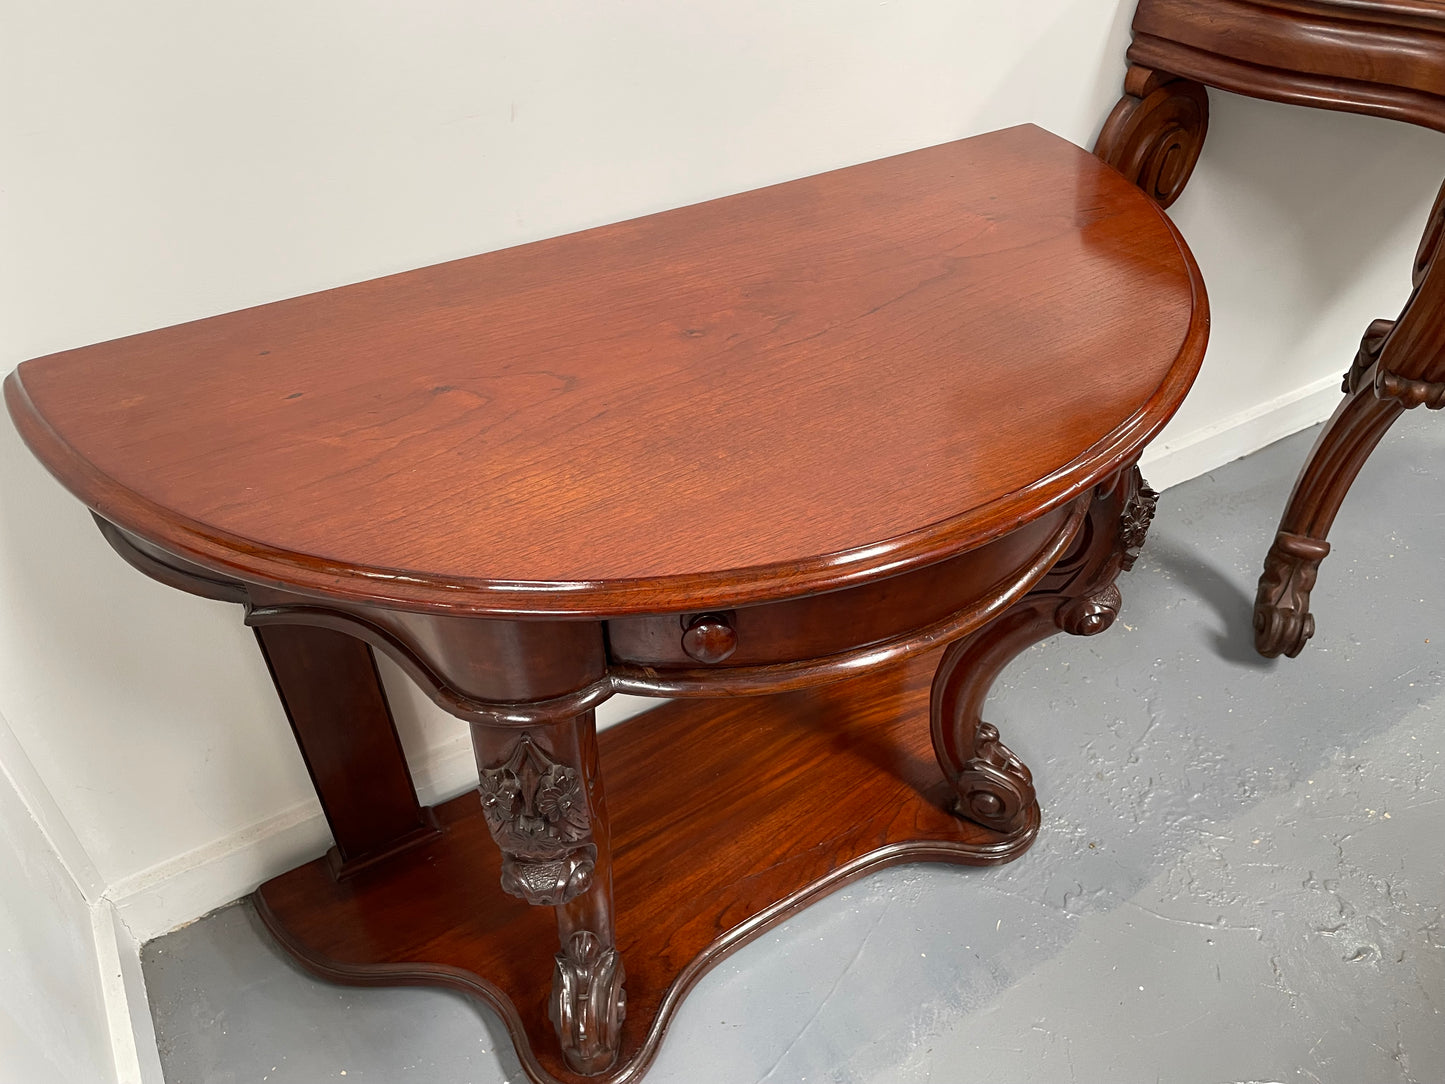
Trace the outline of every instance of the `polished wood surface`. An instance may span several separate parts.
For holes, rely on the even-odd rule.
[[[778,696],[670,703],[599,735],[610,809],[618,950],[626,964],[626,1024],[616,1070],[603,1080],[636,1080],[650,1061],[682,994],[718,960],[812,900],[874,869],[913,859],[991,865],[1023,851],[1038,828],[1037,806],[1026,816],[1027,831],[1006,836],[949,814],[950,789],[934,760],[926,721],[936,651],[903,666],[879,669],[863,680]],[[500,866],[475,796],[464,796],[439,808],[445,837],[340,883],[321,861],[264,885],[256,900],[265,923],[302,962],[322,976],[359,984],[437,983],[483,997],[503,1016],[532,1079],[576,1081],[552,1044],[545,986],[535,980],[553,969],[553,915],[496,890]]]
[[[837,587],[885,571],[927,564],[1007,532],[1025,515],[1078,494],[1117,465],[1122,448],[1147,440],[1183,394],[1206,330],[1201,287],[1168,221],[1094,159],[1037,128],[1021,127],[577,234],[46,357],[23,365],[5,385],[10,408],[27,440],[56,475],[105,519],[219,574],[337,597],[460,613],[644,612],[743,602]]]
[[[92,509],[107,540],[130,564],[171,587],[245,606],[338,841],[334,854],[263,885],[258,905],[283,946],[339,982],[447,984],[488,999],[507,1021],[532,1080],[634,1080],[646,1069],[680,996],[720,956],[802,905],[867,870],[910,858],[986,864],[1017,857],[1035,840],[1040,816],[1031,774],[981,714],[988,688],[1007,661],[1042,635],[1104,631],[1122,603],[1114,581],[1136,556],[1155,505],[1134,464],[1186,394],[1203,354],[1209,314],[1196,266],[1160,208],[1097,159],[1034,128],[1018,128],[579,234],[28,362],[6,382],[7,404],[30,447]],[[480,786],[432,817],[418,806],[370,653],[383,650],[437,703],[470,725]],[[672,705],[597,736],[593,708],[616,692],[743,700]]]
[[[1105,123],[1094,152],[1166,207],[1180,195],[1200,155],[1208,125],[1207,86],[1271,100],[1397,119],[1445,131],[1445,4],[1423,0],[1138,0],[1124,94]],[[1413,288],[1398,319],[1372,322],[1344,379],[1345,398],[1326,425],[1302,469],[1265,559],[1254,610],[1255,647],[1263,656],[1298,655],[1316,629],[1309,602],[1322,561],[1331,550],[1326,535],[1353,482],[1371,452],[1401,413],[1418,405],[1440,410],[1445,401],[1445,262],[1437,258],[1445,222],[1445,187],[1427,222],[1414,269]]]

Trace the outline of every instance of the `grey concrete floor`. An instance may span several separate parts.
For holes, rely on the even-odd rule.
[[[1445,1082],[1445,578],[1445,417],[1408,414],[1369,463],[1337,523],[1314,603],[1320,631],[1300,659],[1265,662],[1249,649],[1249,608],[1260,560],[1313,430],[1165,493],[1142,561],[1122,583],[1126,609],[1112,630],[1093,639],[1056,638],[1026,653],[1004,674],[987,714],[1034,770],[1045,816],[1038,842],[1019,862],[992,871],[916,865],[880,873],[835,894],[725,961],[682,1004],[648,1084],[771,1082],[1316,1082]],[[241,904],[147,945],[144,964],[168,1084],[349,1081],[478,1084],[525,1080],[495,1016],[458,995],[421,989],[367,990],[332,987],[305,976],[269,944],[250,910]]]

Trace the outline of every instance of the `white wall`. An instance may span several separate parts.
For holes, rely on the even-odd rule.
[[[244,4],[141,0],[126,4],[4,1],[0,39],[0,369],[43,353],[670,207],[1027,120],[1088,146],[1118,94],[1132,0],[791,0],[554,0],[510,5],[462,0],[251,0]],[[0,424],[0,707],[133,930],[152,935],[225,901],[325,843],[325,831],[260,660],[235,608],[182,595],[145,580],[107,551],[82,508],[47,477],[7,425]],[[1323,415],[1366,321],[1399,308],[1417,233],[1445,161],[1440,138],[1380,121],[1302,111],[1218,95],[1204,163],[1175,211],[1212,288],[1216,330],[1202,380],[1164,443],[1159,482],[1206,469]],[[471,776],[464,731],[396,682],[402,725],[427,798],[465,786]]]
[[[92,909],[78,883],[21,794],[24,754],[15,748],[4,719],[0,717],[0,753],[8,753],[0,767],[0,925],[0,1084],[106,1084],[117,1080],[92,922]]]

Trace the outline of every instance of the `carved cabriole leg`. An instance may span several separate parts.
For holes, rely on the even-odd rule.
[[[473,723],[472,732],[480,779],[479,793],[487,826],[503,854],[501,888],[534,905],[555,907],[560,947],[556,957],[549,1014],[568,1065],[579,1074],[592,1075],[606,1071],[616,1059],[625,1009],[624,972],[614,937],[610,836],[598,757],[594,714],[589,712],[563,722],[516,728]]]
[[[1344,381],[1345,398],[1320,434],[1296,482],[1264,562],[1254,609],[1255,647],[1265,657],[1297,656],[1314,633],[1315,622],[1308,605],[1321,562],[1331,549],[1326,539],[1338,510],[1364,463],[1396,419],[1407,409],[1423,405],[1432,410],[1445,406],[1445,261],[1437,259],[1445,216],[1445,190],[1443,186],[1431,213],[1414,267],[1414,288],[1398,321],[1378,320],[1371,323]]]
[[[1031,599],[1020,603],[985,629],[953,644],[946,652],[935,675],[931,703],[931,727],[936,758],[955,791],[954,813],[1007,834],[1022,831],[1038,821],[1039,812],[1030,771],[1000,740],[997,729],[982,720],[981,709],[989,688],[1007,663],[1027,647],[1055,631],[1051,615],[1057,605]]]
[[[1144,484],[1136,468],[1130,468],[1098,488],[1089,519],[1074,548],[1029,595],[994,622],[953,644],[945,653],[933,680],[930,722],[935,753],[956,794],[954,812],[1006,834],[1026,831],[1037,825],[1039,813],[1031,776],[1026,766],[1000,741],[997,729],[982,719],[982,709],[989,690],[1002,669],[1023,650],[1061,629],[1075,635],[1093,635],[1111,626],[1122,601],[1114,579],[1135,562],[1153,516],[1157,495]]]
[[[1315,623],[1308,607],[1320,564],[1331,548],[1325,539],[1348,489],[1373,449],[1405,408],[1397,401],[1377,399],[1371,384],[1365,383],[1353,390],[1336,410],[1318,439],[1296,483],[1277,532],[1267,554],[1258,586],[1253,619],[1256,649],[1265,657],[1297,656],[1314,633]]]
[[[1199,83],[1132,64],[1125,77],[1125,93],[1108,118],[1096,142],[1093,152],[1166,208],[1184,189],[1200,154],[1208,126],[1208,100],[1205,88]]]

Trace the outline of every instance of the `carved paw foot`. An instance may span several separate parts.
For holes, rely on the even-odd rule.
[[[1198,83],[1135,66],[1126,75],[1125,94],[1106,121],[1093,152],[1166,208],[1176,199],[1187,182],[1202,149],[1208,122],[1208,98],[1204,87]]]
[[[1315,625],[1309,606],[1310,593],[1316,581],[1319,565],[1330,549],[1328,542],[1280,531],[1266,556],[1258,588],[1254,612],[1255,647],[1264,657],[1297,656],[1314,633]]]
[[[549,1015],[558,1035],[567,1064],[578,1073],[591,1076],[603,1072],[613,1064],[618,1053],[626,1003],[624,985],[625,975],[620,955],[589,930],[574,932],[556,958]]]
[[[959,815],[989,828],[1003,832],[1013,831],[1023,825],[1036,799],[1030,771],[1000,740],[997,728],[983,721],[978,727],[974,756],[967,762],[955,782],[957,794],[953,810]]]

